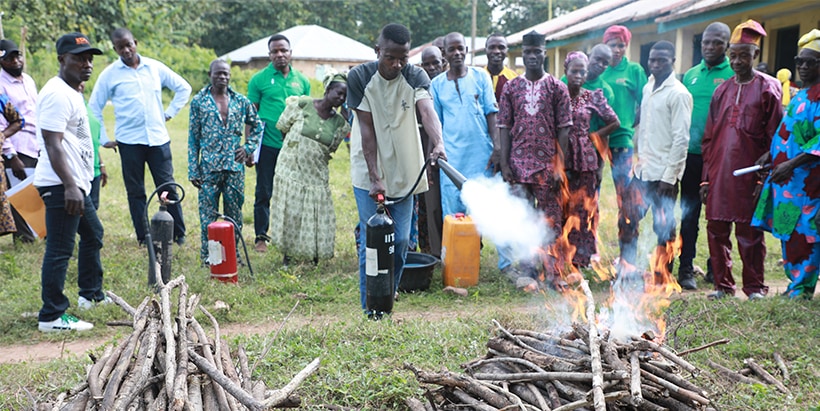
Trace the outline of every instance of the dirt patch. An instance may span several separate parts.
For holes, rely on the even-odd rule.
[[[43,362],[86,355],[87,352],[103,345],[111,339],[107,336],[101,335],[91,339],[58,343],[53,341],[40,342],[35,344],[19,344],[3,346],[0,352],[0,364],[27,362]],[[220,327],[222,334],[227,336],[234,335],[248,335],[268,333],[278,328],[279,323],[264,323],[262,324],[230,324]]]
[[[104,327],[102,333],[93,337],[95,338],[70,341],[46,341],[33,344],[23,344],[5,345],[0,347],[0,364],[28,362],[45,362],[53,360],[85,356],[87,352],[102,346],[111,340],[109,333]],[[240,323],[220,324],[220,331],[223,336],[250,335],[262,335],[271,333],[278,329],[281,323],[276,321],[265,321],[258,323]],[[450,311],[398,311],[393,314],[393,320],[398,322],[414,319],[423,318],[430,321],[438,321],[445,318],[460,317],[470,317],[486,310],[467,312],[454,314]],[[305,317],[295,316],[288,319],[287,327],[299,327],[311,325],[318,326],[326,326],[337,320],[331,316],[315,316]],[[532,308],[523,306],[509,308],[517,312],[526,313]]]
[[[101,346],[111,339],[106,331],[104,334],[91,339],[59,342],[49,341],[32,344],[19,344],[0,346],[0,364],[28,362],[43,362],[86,355],[87,352]],[[401,321],[422,318],[429,321],[438,321],[443,319],[456,317],[467,318],[488,312],[495,307],[489,307],[484,309],[455,313],[446,310],[398,311],[393,314],[394,321]],[[226,336],[267,334],[278,329],[281,323],[274,321],[266,321],[259,323],[235,323],[220,325],[221,333]],[[309,325],[321,326],[333,323],[336,319],[331,316],[318,316],[302,317],[294,316],[288,320],[288,325],[297,327]],[[767,281],[770,287],[769,296],[775,296],[785,291],[787,283],[785,279],[778,279],[774,281]],[[522,314],[533,314],[537,309],[534,304],[521,304],[504,308]],[[706,289],[684,292],[679,298],[688,298],[706,294],[712,290]],[[739,290],[737,298],[745,299],[744,295]],[[820,299],[820,290],[816,294]]]

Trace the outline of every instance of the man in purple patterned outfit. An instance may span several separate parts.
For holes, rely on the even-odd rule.
[[[548,226],[556,235],[560,235],[562,222],[562,201],[560,191],[564,183],[563,154],[567,150],[569,130],[572,122],[568,89],[562,82],[543,70],[545,43],[545,36],[533,31],[523,36],[522,51],[526,69],[525,75],[514,78],[506,84],[502,93],[497,121],[500,135],[502,177],[509,183],[514,185],[514,190],[521,192],[540,210],[545,214]],[[547,285],[556,284],[559,265],[556,258],[549,258],[546,270]]]

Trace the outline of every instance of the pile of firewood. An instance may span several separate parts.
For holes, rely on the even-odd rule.
[[[444,410],[541,410],[564,411],[579,409],[612,410],[684,411],[709,409],[710,400],[707,391],[690,380],[701,371],[667,347],[652,340],[651,332],[626,342],[618,342],[609,339],[606,330],[599,334],[594,318],[594,304],[587,286],[583,284],[587,297],[587,319],[593,319],[584,324],[573,323],[572,329],[564,332],[538,332],[527,330],[508,330],[496,323],[501,333],[487,342],[488,352],[484,358],[464,364],[465,373],[423,371],[409,364],[404,366],[413,372],[420,383],[429,385],[426,393],[427,403],[411,399],[406,403],[415,411],[439,409]],[[693,351],[723,342],[717,342],[689,351]]]
[[[53,409],[68,410],[233,410],[300,407],[300,398],[293,393],[302,381],[318,369],[319,357],[301,371],[283,389],[267,390],[264,381],[251,379],[252,371],[243,347],[237,349],[236,358],[232,358],[226,342],[221,338],[217,321],[200,303],[197,295],[188,296],[188,287],[183,276],[159,286],[159,300],[147,296],[136,309],[111,292],[107,294],[132,317],[134,331],[118,347],[107,347],[99,359],[92,358],[94,364],[90,366],[86,382],[58,400]],[[197,306],[212,323],[215,335],[210,339],[193,314]],[[176,313],[173,314],[171,292],[178,290]]]

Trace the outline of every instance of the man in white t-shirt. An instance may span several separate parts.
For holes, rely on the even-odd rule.
[[[347,105],[357,113],[351,132],[351,176],[363,235],[358,248],[360,275],[360,293],[362,309],[366,309],[366,277],[365,268],[366,222],[376,211],[376,197],[380,194],[394,201],[408,194],[424,166],[426,154],[434,160],[446,158],[441,137],[441,125],[434,110],[429,88],[431,80],[421,68],[407,64],[410,42],[410,31],[400,24],[388,24],[381,31],[376,48],[377,60],[354,67],[348,75]],[[399,284],[407,252],[414,199],[410,197],[386,207],[395,224],[395,287]],[[423,152],[419,133],[417,111],[429,139],[430,154]],[[424,193],[429,188],[425,177],[411,194]]]
[[[67,269],[74,247],[75,237],[79,232],[80,238],[77,263],[79,295],[78,306],[83,309],[90,308],[96,303],[111,302],[102,292],[102,269],[99,251],[102,247],[103,229],[89,195],[93,178],[94,153],[87,112],[82,95],[79,91],[80,84],[91,77],[93,66],[93,55],[103,54],[100,50],[91,46],[87,37],[80,33],[70,33],[59,38],[55,44],[60,65],[59,74],[47,82],[38,95],[36,132],[41,155],[35,170],[34,182],[46,206],[46,222],[47,236],[41,276],[41,294],[43,305],[39,313],[39,331],[52,332],[92,329],[93,325],[66,313],[70,303],[63,292]]]

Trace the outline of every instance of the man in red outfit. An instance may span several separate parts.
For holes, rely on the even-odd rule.
[[[706,206],[707,235],[714,276],[715,291],[707,296],[712,300],[734,295],[736,287],[732,274],[731,245],[730,235],[733,222],[742,263],[743,291],[750,299],[764,298],[769,289],[764,283],[764,262],[766,251],[763,232],[750,226],[756,202],[755,194],[761,182],[758,175],[750,174],[734,177],[731,171],[753,165],[758,158],[768,151],[773,136],[783,115],[780,84],[775,79],[753,69],[760,52],[759,47],[761,38],[767,34],[759,23],[750,20],[735,27],[730,39],[729,54],[730,65],[735,74],[716,89],[711,102],[702,144],[704,166],[701,185],[701,198]]]

